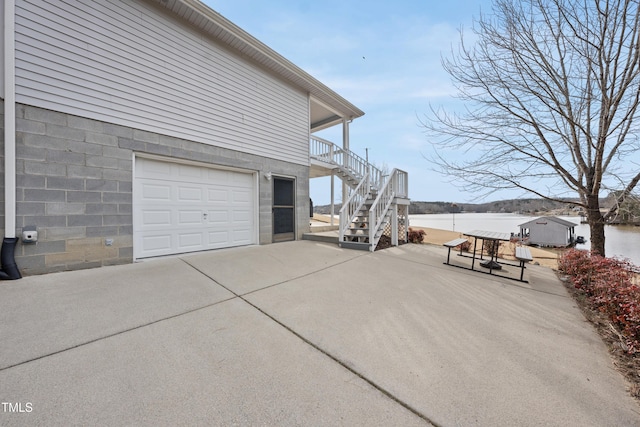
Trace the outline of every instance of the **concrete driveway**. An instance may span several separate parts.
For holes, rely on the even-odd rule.
[[[551,270],[534,266],[525,271],[530,283],[521,283],[443,265],[447,253],[443,248],[425,245],[407,245],[374,253],[344,250],[330,244],[302,241],[261,246],[244,247],[149,261],[130,265],[47,275],[0,283],[0,425],[342,425],[625,426],[640,425],[640,407],[627,393],[624,379],[615,369],[605,347]]]

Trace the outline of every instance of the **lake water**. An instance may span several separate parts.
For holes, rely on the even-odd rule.
[[[409,215],[410,225],[463,232],[479,229],[489,231],[515,233],[519,233],[519,225],[539,217],[513,214],[487,213],[458,213],[456,214],[441,214]],[[605,229],[605,249],[607,257],[615,257],[627,258],[637,265],[640,265],[640,227],[630,226],[607,225]],[[580,224],[580,218],[573,216],[559,216],[559,218],[576,223],[575,234],[590,239],[590,232],[587,224]],[[586,244],[579,244],[575,247],[581,249],[590,249],[590,243],[588,239]]]

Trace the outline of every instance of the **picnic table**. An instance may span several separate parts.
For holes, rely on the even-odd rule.
[[[509,241],[511,236],[509,233],[478,230],[474,230],[470,232],[462,233],[466,236],[473,237],[474,239],[473,257],[471,270],[473,270],[475,265],[477,241],[480,238],[483,242],[480,253],[480,259],[483,260],[483,250],[485,241],[489,241],[492,249],[490,252],[490,260],[480,263],[481,267],[489,268],[491,274],[492,270],[498,270],[502,268],[497,261],[498,246],[500,241]]]
[[[477,244],[479,239],[483,242],[481,248],[479,258],[481,267],[489,269],[488,274],[494,274],[494,270],[502,270],[502,264],[512,265],[506,263],[497,261],[498,249],[500,241],[510,241],[511,237],[510,233],[488,231],[482,230],[474,230],[472,231],[463,233],[463,235],[474,239],[471,266],[471,270],[484,272],[475,268],[477,256]],[[522,268],[519,281],[526,282],[523,277],[526,262],[533,261],[529,249],[519,246],[516,250],[516,258],[519,262],[518,267]],[[462,255],[462,249],[461,244],[467,241],[467,238],[459,238],[443,244],[448,249],[447,260],[445,264],[468,269],[468,267],[464,267],[450,263],[450,253],[452,248],[460,247],[460,255]],[[490,259],[484,260],[483,250],[485,245],[484,242],[490,242],[490,246],[491,250],[489,250]],[[502,277],[513,279],[507,276],[500,275]],[[519,279],[513,278],[515,280]]]

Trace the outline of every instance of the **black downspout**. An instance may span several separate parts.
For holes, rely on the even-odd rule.
[[[0,280],[14,280],[19,279],[22,277],[16,264],[14,255],[15,247],[18,241],[18,237],[9,238],[5,237],[2,243],[2,247],[0,251],[0,261],[1,267],[0,276]]]
[[[16,202],[16,84],[16,45],[15,41],[16,27],[16,0],[2,0],[1,7],[5,10],[2,14],[2,28],[4,32],[2,53],[1,58],[3,71],[2,75],[3,83],[3,102],[4,108],[3,127],[4,143],[2,149],[2,153],[4,157],[4,179],[3,183],[4,197],[3,209],[4,213],[4,233],[15,236]],[[15,246],[18,241],[18,237],[4,237],[0,253],[0,280],[11,280],[20,279],[21,275],[16,265],[14,256]]]

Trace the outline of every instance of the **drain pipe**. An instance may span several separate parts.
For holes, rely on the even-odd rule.
[[[21,275],[16,264],[14,254],[18,239],[16,235],[16,124],[15,111],[16,107],[15,90],[15,0],[4,0],[4,111],[4,141],[5,173],[4,193],[5,199],[5,234],[0,251],[0,280],[11,280],[20,279]]]

